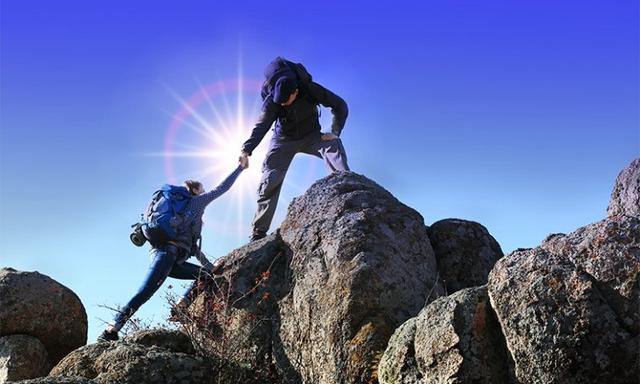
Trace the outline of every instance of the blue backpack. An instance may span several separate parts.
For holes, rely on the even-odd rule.
[[[178,236],[186,231],[191,223],[191,216],[186,212],[186,208],[192,196],[186,187],[165,184],[159,190],[154,193],[151,201],[146,211],[142,216],[141,228],[144,235],[152,245],[160,245],[172,240],[176,240]]]

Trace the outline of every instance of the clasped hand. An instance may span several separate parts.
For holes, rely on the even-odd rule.
[[[247,169],[249,166],[249,156],[246,152],[242,151],[239,157],[238,162],[239,160],[239,164],[243,169]]]

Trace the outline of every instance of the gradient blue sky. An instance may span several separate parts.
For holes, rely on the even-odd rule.
[[[549,233],[569,231],[604,217],[612,185],[619,170],[640,154],[639,101],[639,10],[637,1],[548,0],[538,1],[382,1],[342,2],[244,1],[226,2],[112,1],[108,2],[3,0],[0,4],[0,265],[47,274],[74,290],[81,297],[89,316],[91,342],[112,315],[97,306],[124,304],[139,285],[149,261],[145,250],[135,248],[128,241],[129,225],[138,218],[154,188],[168,180],[162,157],[150,155],[163,151],[171,117],[181,106],[176,96],[187,98],[209,83],[239,78],[260,81],[264,65],[278,54],[304,63],[318,81],[346,99],[351,113],[342,135],[353,170],[372,178],[423,215],[427,224],[452,216],[482,222],[506,250],[535,246]],[[245,241],[256,193],[233,196],[233,192],[214,203],[208,212],[204,248],[212,256],[224,255]],[[320,160],[297,157],[280,203],[277,221],[284,216],[288,202],[326,172]],[[138,313],[144,318],[161,321],[167,314],[163,290]],[[212,101],[221,108],[227,100],[235,117],[235,100],[243,98],[245,106],[255,105],[257,93],[230,91]],[[174,159],[173,164],[187,173],[206,166],[208,159]],[[195,130],[181,129],[180,140],[214,150]],[[248,133],[256,112],[246,107],[240,129]],[[207,186],[220,180],[221,172],[202,178]],[[262,159],[254,155],[250,170],[256,174]],[[234,155],[241,142],[227,144]],[[322,119],[326,123],[330,114],[325,109]],[[204,115],[212,110],[200,106]]]

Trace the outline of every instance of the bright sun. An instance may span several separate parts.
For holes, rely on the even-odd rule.
[[[206,85],[199,84],[197,90],[187,98],[166,87],[179,105],[178,110],[170,114],[171,120],[165,138],[164,150],[153,154],[163,157],[166,176],[169,183],[180,184],[187,179],[200,180],[208,191],[213,188],[237,167],[241,146],[249,137],[260,112],[262,101],[260,97],[261,81],[243,79],[240,75],[237,79],[217,81]],[[250,224],[256,208],[257,190],[261,176],[261,168],[271,135],[269,131],[250,158],[250,166],[238,178],[231,190],[212,203],[205,212],[204,221],[207,229],[215,232],[217,236],[233,237],[238,244],[245,242],[250,233]],[[285,179],[273,223],[273,230],[284,216],[288,203],[293,197],[303,193],[312,182],[323,175],[322,162],[315,159],[295,160]]]
[[[249,137],[261,107],[260,91],[261,81],[239,79],[218,81],[207,85],[200,85],[198,90],[185,99],[173,91],[169,91],[179,104],[179,108],[172,116],[165,140],[165,148],[161,154],[164,158],[165,171],[170,184],[181,184],[186,178],[202,181],[207,191],[213,188],[237,167],[241,146]],[[250,166],[240,176],[229,192],[222,196],[208,208],[205,217],[205,222],[220,234],[237,235],[248,232],[251,210],[256,209],[249,202],[255,200],[256,191],[261,175],[261,163],[264,157],[269,138],[265,137],[250,159]]]

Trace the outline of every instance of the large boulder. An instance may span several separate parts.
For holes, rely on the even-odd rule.
[[[287,273],[291,256],[289,248],[283,241],[278,231],[259,241],[252,242],[231,252],[223,258],[221,264],[222,274],[229,285],[230,299],[234,308],[257,310],[264,296],[272,296],[276,298],[282,298],[288,291],[290,282],[284,278]]]
[[[608,207],[608,216],[623,215],[640,216],[640,158],[634,160],[624,169],[621,172],[617,178],[615,184],[611,197],[610,203]]]
[[[157,347],[176,352],[192,355],[196,353],[191,338],[185,333],[178,331],[166,329],[148,329],[139,331],[131,335],[126,337],[126,342],[149,347]]]
[[[635,334],[640,334],[640,217],[613,217],[578,229],[569,235],[557,234],[550,236],[541,243],[541,248],[554,255],[561,255],[565,257],[579,269],[587,274],[600,294],[615,313],[620,324]]]
[[[205,359],[184,353],[171,351],[163,348],[151,348],[138,344],[127,344],[121,343],[106,351],[97,358],[94,367],[98,374],[95,378],[95,382],[102,383],[138,384],[143,383],[212,383],[211,373],[212,368]]]
[[[428,235],[437,260],[440,280],[444,282],[448,295],[462,289],[486,284],[489,273],[498,259],[502,257],[503,253],[499,244],[489,233],[485,227],[476,222],[458,219],[447,219],[436,222],[428,228]]]
[[[519,382],[546,383],[634,383],[640,375],[638,364],[640,324],[638,314],[640,291],[640,217],[618,216],[580,229],[569,235],[554,235],[545,240],[540,248],[516,251],[498,261],[490,275],[488,284],[490,300],[499,320],[515,365],[515,374]]]
[[[96,368],[96,360],[105,352],[113,348],[113,344],[109,343],[96,343],[84,346],[70,353],[53,368],[49,374],[52,377],[76,377],[93,378],[97,377],[100,372]]]
[[[510,382],[508,358],[505,342],[498,323],[489,303],[486,286],[464,289],[446,297],[440,298],[427,306],[415,317],[409,320],[397,329],[390,341],[380,363],[379,376],[381,384],[403,383],[407,384],[430,383],[478,383],[497,384]]]
[[[366,177],[348,172],[337,172],[318,181],[302,196],[297,198],[290,204],[287,216],[280,229],[281,236],[292,252],[290,292],[279,302],[279,326],[277,337],[280,344],[279,365],[290,364],[305,383],[360,383],[375,379],[377,362],[394,330],[406,320],[416,315],[427,302],[443,294],[443,288],[436,282],[437,270],[435,257],[425,230],[424,220],[420,214],[400,202],[387,191]]]
[[[87,317],[84,307],[76,294],[66,287],[47,276],[36,272],[20,272],[10,268],[2,268],[0,272],[0,336],[15,334],[23,334],[32,336],[40,340],[46,348],[52,364],[56,363],[70,352],[86,343],[87,337]]]
[[[43,344],[37,339],[33,337],[25,335],[9,335],[0,337],[0,383],[4,383],[8,381],[15,381],[25,379],[29,379],[44,376],[48,373],[50,366],[47,352]]]
[[[220,260],[212,286],[200,294],[189,309],[189,314],[184,325],[193,335],[198,347],[227,360],[256,367],[263,367],[271,364],[271,353],[277,300],[281,299],[288,291],[288,265],[290,261],[290,252],[277,232],[261,240],[252,242],[234,250]]]
[[[192,344],[190,336],[180,331],[163,329],[152,329],[138,332],[126,337],[122,341],[92,344],[77,349],[64,358],[50,373],[50,377],[80,377],[88,379],[97,384],[162,384],[166,383],[187,384],[206,384],[240,382],[249,384],[266,382],[263,378],[248,369],[210,354],[198,353]]]

